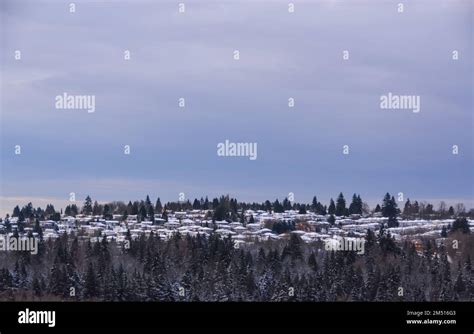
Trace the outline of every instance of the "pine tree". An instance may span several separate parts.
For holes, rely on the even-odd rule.
[[[161,218],[165,220],[167,223],[168,219],[168,215],[166,207],[166,205],[165,205],[162,213],[162,217]]]
[[[93,266],[91,262],[89,262],[87,272],[84,281],[84,290],[83,294],[84,298],[89,299],[95,299],[98,295],[98,284],[95,272]]]
[[[388,222],[388,226],[389,228],[398,227],[399,225],[397,218],[395,216],[391,216],[390,218],[389,216]]]
[[[454,291],[459,295],[463,294],[466,288],[466,284],[465,284],[463,276],[462,271],[459,271],[454,286]]]
[[[403,214],[406,215],[410,215],[412,212],[412,205],[409,198],[407,198],[407,200],[404,206]]]
[[[93,210],[92,204],[92,200],[91,200],[90,196],[87,196],[84,203],[83,207],[82,212],[87,215],[91,215]]]
[[[318,208],[318,202],[316,196],[314,196],[312,200],[311,209],[314,211],[312,212],[317,212]]]
[[[213,220],[218,221],[222,221],[226,219],[228,213],[226,208],[224,204],[223,205],[222,203],[218,205],[214,212],[213,216]]]
[[[299,260],[301,260],[303,256],[301,244],[302,244],[301,238],[297,235],[293,233],[291,234],[290,235],[290,239],[287,246],[287,251],[286,253],[290,256],[292,261]]]
[[[327,222],[331,225],[334,225],[336,220],[333,214],[332,214],[327,218]]]
[[[128,281],[127,274],[124,269],[122,265],[121,263],[117,272],[116,280],[117,284],[116,292],[117,300],[120,301],[127,301],[129,297]]]
[[[16,206],[15,206],[13,210],[12,217],[18,217],[20,214],[20,209],[18,205]]]
[[[140,206],[139,211],[139,221],[143,221],[146,218],[147,214],[146,206],[142,203]]]
[[[379,204],[377,204],[375,209],[374,212],[376,213],[381,212],[381,208]]]
[[[464,217],[460,217],[455,220],[452,225],[451,230],[450,232],[455,233],[453,232],[459,231],[463,233],[464,234],[468,234],[470,233],[470,229],[469,224],[466,218]]]
[[[33,278],[32,285],[32,289],[34,293],[35,296],[40,297],[41,297],[43,293],[40,284],[40,282],[36,276]]]
[[[441,232],[440,236],[443,238],[447,238],[448,236],[446,226],[443,226]]]
[[[364,204],[361,198],[360,193],[358,196],[357,194],[357,198],[356,205],[357,203],[356,210],[357,210],[356,213],[362,215],[363,213],[364,208]]]
[[[306,207],[304,204],[301,204],[299,208],[299,209],[298,213],[301,214],[307,214]]]
[[[138,215],[139,213],[139,208],[140,210],[139,203],[138,201],[134,201],[132,205],[132,209],[130,213],[132,215]]]
[[[418,201],[415,200],[412,206],[411,210],[413,215],[418,215],[419,213],[419,205]]]
[[[106,219],[112,219],[113,215],[112,217],[112,212],[110,206],[107,204],[105,204],[103,210],[103,218]]]
[[[253,215],[251,215],[249,219],[249,224],[254,224],[255,222]]]
[[[147,215],[150,221],[155,222],[155,215],[154,208],[151,204],[148,208],[148,210]]]
[[[273,204],[274,212],[277,213],[282,213],[284,212],[284,208],[282,204],[281,205],[279,201],[278,200],[277,198]]]
[[[353,194],[352,201],[349,207],[349,213],[352,214],[362,214],[362,201],[360,195]]]
[[[376,245],[376,238],[374,233],[372,230],[368,229],[367,231],[366,238],[366,247],[367,251],[371,251],[369,250]]]
[[[158,196],[155,206],[155,212],[158,213],[162,213],[163,207],[161,203],[161,201],[159,197]]]
[[[319,271],[318,270],[318,266],[315,254],[312,252],[308,259],[308,266],[315,272]]]
[[[338,216],[344,216],[346,213],[346,202],[342,193],[343,192],[341,192],[338,197],[336,202],[335,215]]]
[[[451,205],[448,210],[448,213],[450,217],[454,216],[455,212],[454,214],[454,209]]]
[[[101,205],[96,201],[94,201],[93,209],[92,210],[92,214],[95,216],[99,216],[103,214],[103,210]]]
[[[382,210],[382,215],[385,217],[392,217],[396,216],[396,203],[393,197],[391,197],[389,193],[386,193],[385,198],[384,196],[381,212]]]
[[[336,213],[336,207],[334,202],[332,198],[330,200],[330,204],[327,211],[328,211],[328,214],[332,215]]]
[[[152,206],[152,205],[149,195],[146,196],[145,205],[146,209],[148,209],[148,207]]]
[[[43,233],[42,229],[40,225],[39,219],[36,219],[35,221],[35,225],[33,229],[33,232],[37,233],[40,240],[44,239],[43,238]]]
[[[64,282],[64,275],[61,269],[60,264],[56,261],[51,269],[49,281],[49,285],[48,289],[49,293],[59,296],[62,296],[65,292],[65,286],[66,282]]]
[[[241,226],[246,226],[246,221],[244,212],[242,211],[241,215],[240,213],[239,222],[243,225]]]
[[[209,210],[210,208],[210,206],[209,201],[207,196],[206,196],[203,206],[203,210]]]

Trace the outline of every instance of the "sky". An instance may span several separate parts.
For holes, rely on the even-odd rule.
[[[373,207],[388,192],[409,198],[434,202],[462,203],[474,208],[473,79],[473,2],[468,0],[434,0],[405,1],[404,12],[398,13],[398,1],[337,1],[333,0],[295,1],[295,12],[288,13],[288,1],[185,1],[186,11],[179,14],[177,1],[75,1],[76,11],[71,14],[68,0],[0,0],[1,124],[0,215],[32,200],[34,207],[50,203],[65,206],[72,191],[80,205],[87,195],[99,201],[144,199],[148,193],[152,199],[177,200],[180,192],[190,199],[227,194],[246,201],[280,200],[294,192],[295,201],[310,202],[314,194],[325,204],[342,192],[349,198],[356,192]],[[72,95],[95,95],[96,111],[55,109],[55,97],[66,92]],[[258,143],[258,158],[217,156],[216,145],[224,141]],[[421,97],[421,111],[380,109],[380,97],[388,93]],[[177,105],[180,97],[185,97],[185,109]],[[288,108],[288,98],[295,98],[295,107]],[[452,154],[452,145],[459,145],[459,155]],[[124,50],[130,50],[130,60],[124,60]],[[124,154],[124,145],[130,145],[130,155]],[[14,59],[16,50],[21,51],[21,60]],[[343,60],[343,50],[349,51],[349,59]],[[15,145],[21,145],[21,154],[15,154]],[[343,154],[343,145],[349,145],[349,154]],[[234,60],[234,51],[239,50],[240,60]],[[460,58],[452,60],[453,51],[457,50]]]

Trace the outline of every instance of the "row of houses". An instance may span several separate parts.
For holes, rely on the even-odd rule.
[[[364,237],[369,229],[377,233],[381,225],[387,223],[388,218],[375,215],[362,217],[358,215],[352,215],[348,217],[335,217],[335,222],[330,224],[327,217],[313,213],[300,214],[296,211],[290,210],[280,213],[271,213],[264,211],[246,210],[244,222],[215,221],[208,219],[208,210],[192,210],[188,212],[169,212],[166,220],[160,214],[156,214],[153,221],[149,220],[140,221],[136,215],[130,215],[125,219],[120,215],[113,215],[111,220],[107,220],[99,216],[78,215],[74,217],[63,215],[59,222],[48,220],[39,222],[45,239],[53,239],[64,233],[73,233],[82,239],[88,239],[93,241],[100,240],[105,236],[109,241],[124,242],[128,234],[133,238],[138,238],[143,235],[147,236],[152,233],[164,240],[169,239],[173,234],[178,233],[191,236],[216,234],[233,239],[236,245],[258,241],[275,240],[288,238],[292,234],[297,234],[306,242],[321,241],[338,237]],[[442,227],[453,223],[453,218],[443,220],[399,220],[399,226],[388,229],[395,239],[400,241],[406,239],[414,240],[420,237],[428,237],[439,238]],[[278,234],[272,227],[277,222],[291,223],[294,228]],[[18,228],[17,218],[10,218],[8,222],[11,228],[9,233],[13,234]],[[25,236],[29,233],[38,236],[31,224],[26,225],[21,234]],[[6,221],[0,221],[0,233],[6,234]],[[472,230],[474,230],[474,221],[469,221]]]

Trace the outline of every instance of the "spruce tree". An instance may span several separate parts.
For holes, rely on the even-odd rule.
[[[91,196],[87,196],[84,203],[82,210],[83,214],[90,215],[92,214],[93,209],[92,205],[92,201],[90,197]]]
[[[330,202],[327,212],[328,212],[328,214],[332,215],[336,213],[336,207],[334,202],[332,198],[331,197]]]
[[[162,213],[163,207],[161,203],[161,201],[159,197],[158,196],[155,206],[155,212],[158,213]]]
[[[336,202],[335,213],[336,216],[344,216],[346,212],[346,202],[342,193],[343,192],[341,192],[338,197]]]
[[[87,268],[87,272],[85,276],[84,283],[84,288],[83,295],[85,299],[95,299],[98,295],[98,284],[96,276],[95,271],[91,262],[90,261]]]

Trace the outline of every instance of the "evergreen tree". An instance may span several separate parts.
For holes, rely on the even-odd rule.
[[[332,198],[330,200],[330,204],[327,211],[328,213],[328,214],[332,215],[336,213],[336,207],[334,202]]]
[[[146,196],[145,205],[146,209],[148,209],[151,205],[152,207],[152,205],[149,195]]]
[[[265,211],[269,212],[270,214],[272,211],[272,206],[269,200],[266,200],[265,203]]]
[[[203,206],[203,210],[209,210],[210,208],[210,206],[209,201],[207,196],[206,196]]]
[[[391,216],[390,218],[389,216],[388,222],[388,226],[389,228],[398,227],[399,225],[397,218],[395,216]]]
[[[335,211],[336,216],[344,216],[346,213],[346,202],[342,193],[343,192],[341,192],[338,197],[336,202],[336,206]]]
[[[51,269],[49,283],[48,291],[52,294],[59,296],[62,296],[65,292],[66,287],[66,283],[64,280],[64,275],[61,269],[60,264],[56,261]]]
[[[105,204],[103,208],[103,218],[106,219],[112,219],[113,216],[112,213],[110,206],[107,204]]]
[[[98,295],[98,288],[95,271],[91,262],[89,262],[87,272],[84,281],[84,298],[89,299],[95,299]]]
[[[397,206],[397,204],[393,196],[391,198],[389,193],[386,193],[385,198],[384,196],[381,212],[382,210],[382,215],[385,217],[396,217],[398,211]]]
[[[318,270],[318,266],[315,254],[316,253],[312,252],[308,259],[308,264],[311,269],[315,272],[319,271]]]
[[[132,209],[130,213],[132,215],[139,215],[139,212],[140,208],[139,203],[138,201],[134,201],[132,205]]]
[[[150,221],[155,222],[155,215],[154,208],[151,204],[148,208],[147,215]]]
[[[441,232],[441,236],[442,238],[446,238],[448,236],[446,227],[444,226],[443,225]]]
[[[291,210],[291,202],[287,199],[289,198],[285,198],[283,201],[283,207],[285,211]]]
[[[454,216],[454,209],[451,205],[448,210],[449,217],[450,215],[451,217]]]
[[[284,208],[282,204],[281,205],[279,201],[278,200],[277,198],[276,200],[273,204],[274,212],[277,213],[282,213],[284,212]]]
[[[334,225],[336,220],[333,214],[332,214],[327,218],[327,222],[332,225]]]
[[[408,198],[405,204],[403,212],[404,215],[410,215],[412,212],[412,205],[409,198]]]
[[[147,210],[145,204],[142,203],[139,208],[139,212],[138,217],[139,215],[139,221],[143,221],[147,216]]]
[[[453,223],[451,228],[451,232],[461,231],[464,234],[468,234],[470,233],[470,229],[468,221],[465,217],[461,217],[463,218],[457,218]]]
[[[103,209],[101,205],[96,201],[95,200],[93,206],[92,210],[92,214],[95,216],[101,216],[103,213]]]
[[[221,205],[218,205],[215,211],[213,216],[213,220],[218,221],[222,221],[226,219],[228,213],[224,205],[223,204],[219,204]]]
[[[249,224],[254,224],[255,222],[253,215],[251,215],[249,219]]]
[[[419,205],[418,201],[414,201],[414,202],[411,208],[411,214],[416,215],[420,214],[419,213]]]
[[[312,200],[311,209],[314,211],[312,212],[317,212],[318,208],[318,202],[316,196],[314,196]]]
[[[306,208],[304,204],[303,204],[301,205],[300,205],[298,213],[301,214],[307,214]]]
[[[43,293],[42,294],[42,289],[40,283],[40,282],[36,276],[33,278],[32,285],[32,289],[36,297],[41,297]]]
[[[166,207],[166,205],[165,205],[162,213],[162,217],[161,218],[165,220],[167,223],[168,219],[168,215]]]
[[[352,214],[357,214],[361,215],[362,213],[362,208],[363,204],[360,195],[353,194],[352,201],[349,207],[349,213]]]
[[[131,201],[129,201],[129,203],[127,205],[126,212],[127,216],[131,214],[132,214],[133,209],[133,205]]]
[[[93,210],[92,203],[92,201],[90,197],[91,196],[87,196],[84,203],[82,210],[82,213],[87,215],[91,215]]]
[[[16,206],[15,206],[13,210],[12,217],[18,217],[20,214],[20,209],[18,205]]]
[[[158,213],[162,213],[163,207],[161,203],[161,201],[159,197],[158,196],[155,206],[155,212]]]
[[[33,232],[37,233],[40,240],[43,238],[43,231],[40,225],[40,223],[38,219],[35,220],[35,225],[33,229]]]

